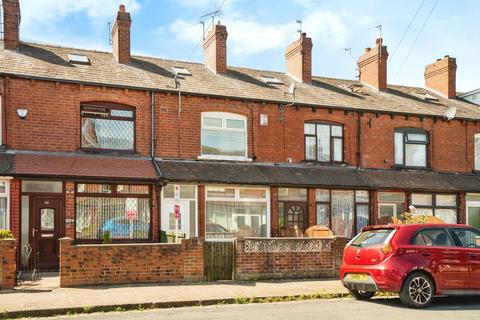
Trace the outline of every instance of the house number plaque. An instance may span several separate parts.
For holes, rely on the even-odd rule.
[[[67,218],[66,220],[65,218],[65,223],[68,224],[72,224],[76,221],[72,218]]]

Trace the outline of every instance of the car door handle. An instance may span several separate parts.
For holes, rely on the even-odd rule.
[[[431,253],[426,252],[422,252],[422,255],[426,257],[427,257],[431,256]]]
[[[478,258],[478,254],[470,254],[469,257],[472,258]]]

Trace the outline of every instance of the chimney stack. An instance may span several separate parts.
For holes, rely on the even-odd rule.
[[[217,74],[227,74],[227,39],[228,35],[227,31],[226,26],[219,24],[215,24],[212,28],[208,33],[205,38],[203,43],[205,64],[208,68]]]
[[[3,25],[4,33],[4,49],[18,49],[20,42],[19,36],[20,16],[20,7],[19,0],[2,0],[3,8],[3,19],[4,27]]]
[[[286,66],[287,74],[296,80],[303,83],[311,83],[312,77],[312,39],[306,36],[306,33],[301,33],[299,39],[290,44],[287,48],[285,52]]]
[[[124,5],[120,5],[118,13],[112,29],[112,39],[113,55],[118,63],[127,63],[131,60],[130,39],[130,32],[131,22],[130,13],[126,12]]]
[[[453,99],[456,98],[456,71],[457,67],[455,58],[449,57],[447,54],[443,59],[439,59],[435,62],[426,66],[424,75],[425,79],[425,84],[426,88],[440,95],[449,99]]]
[[[387,91],[387,64],[388,54],[387,47],[383,45],[383,38],[376,38],[376,46],[373,48],[366,48],[364,54],[359,58],[358,62],[359,74],[359,78],[361,82],[374,88],[380,91]]]

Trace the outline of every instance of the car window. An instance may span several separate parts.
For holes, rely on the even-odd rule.
[[[454,246],[453,242],[448,234],[445,229],[438,229],[431,228],[427,229],[422,229],[416,234],[412,240],[412,244],[416,245],[427,246]]]
[[[372,246],[374,245],[383,244],[387,238],[394,230],[395,229],[375,229],[371,230],[368,230],[363,232],[357,237],[352,241],[351,245],[355,246],[366,247]]]
[[[467,248],[480,248],[480,231],[474,230],[475,229],[457,228],[450,228],[451,233],[452,231],[453,237],[457,239],[459,244],[464,247]]]

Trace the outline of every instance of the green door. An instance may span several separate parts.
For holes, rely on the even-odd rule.
[[[475,227],[480,228],[480,207],[477,207],[469,206],[467,210],[468,218],[468,222],[467,220],[468,225],[474,226]]]

